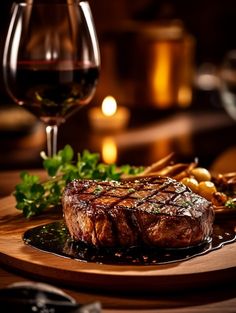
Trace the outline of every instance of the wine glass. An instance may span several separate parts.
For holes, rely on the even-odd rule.
[[[98,43],[92,15],[88,2],[84,1],[69,1],[52,3],[43,0],[33,3],[18,3],[13,5],[12,16],[6,39],[3,57],[3,75],[7,91],[16,103],[24,107],[38,117],[46,124],[47,144],[48,156],[54,156],[57,151],[57,138],[58,126],[79,108],[90,102],[94,94],[99,74],[100,62],[100,56]]]
[[[226,55],[223,61],[223,63],[221,69],[220,91],[222,102],[222,104],[229,116],[236,121],[236,50],[230,50]]]

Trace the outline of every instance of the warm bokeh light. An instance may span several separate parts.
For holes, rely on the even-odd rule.
[[[178,99],[178,103],[180,107],[186,107],[191,103],[192,99],[192,89],[188,86],[183,86],[179,88],[177,97]]]
[[[117,146],[113,138],[111,137],[105,137],[102,142],[102,157],[103,161],[107,164],[111,164],[116,163],[117,159]]]
[[[172,52],[170,43],[166,42],[162,42],[154,45],[155,54],[151,76],[152,94],[154,100],[160,107],[164,107],[168,106],[171,102],[172,98],[171,89],[171,68],[172,64],[171,63],[173,50]]]
[[[115,114],[117,109],[117,104],[115,98],[111,96],[108,96],[103,100],[102,105],[102,111],[105,116],[111,116]]]

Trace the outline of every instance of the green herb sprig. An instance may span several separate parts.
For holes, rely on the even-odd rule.
[[[119,167],[115,164],[105,164],[99,162],[100,156],[98,153],[92,153],[87,150],[77,154],[76,160],[74,160],[74,151],[70,145],[66,145],[65,147],[52,157],[48,157],[44,152],[40,153],[43,160],[43,166],[48,175],[48,180],[44,182],[40,182],[40,178],[35,175],[31,175],[27,172],[23,172],[20,174],[21,182],[16,186],[13,194],[16,200],[16,208],[22,211],[23,215],[28,218],[39,214],[48,208],[58,206],[61,204],[61,198],[63,190],[68,182],[74,179],[85,179],[108,180],[120,180],[122,174],[131,175],[136,175],[145,169],[142,167],[137,167],[126,165]]]
[[[236,209],[236,199],[235,198],[227,200],[227,203],[226,201],[225,206],[231,209]]]

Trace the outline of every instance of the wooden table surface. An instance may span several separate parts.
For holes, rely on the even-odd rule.
[[[221,283],[195,289],[193,286],[187,290],[175,290],[170,292],[166,291],[150,292],[145,293],[144,290],[140,293],[129,291],[131,292],[110,292],[98,290],[86,290],[83,286],[75,287],[71,287],[53,283],[53,285],[60,288],[73,297],[80,303],[86,303],[94,301],[100,301],[103,308],[102,312],[160,312],[164,313],[171,312],[171,313],[214,312],[224,313],[231,312],[236,312],[236,292],[235,283],[225,281]],[[27,274],[26,273],[15,269],[11,266],[2,265],[0,269],[0,288],[5,287],[14,282],[27,281],[40,281],[36,276]],[[4,171],[0,173],[0,182],[1,196],[3,197],[9,194],[13,190],[15,185],[19,180],[19,171]],[[40,171],[34,171],[35,174],[45,175]],[[113,283],[111,279],[111,284]]]
[[[132,115],[131,125],[126,131],[112,136],[119,152],[117,162],[123,164],[130,163],[147,165],[174,150],[184,160],[192,160],[193,156],[198,156],[201,164],[206,165],[211,164],[211,168],[217,171],[235,171],[236,148],[232,146],[232,135],[235,131],[235,124],[222,112],[212,112],[205,114],[182,114],[168,117],[163,120],[148,122],[143,126],[137,125],[137,116]],[[190,313],[203,312],[231,313],[236,312],[236,287],[235,283],[224,281],[224,283],[216,283],[209,287],[204,284],[199,288],[193,285],[187,290],[182,290],[150,292],[150,291],[138,293],[131,290],[127,292],[105,292],[99,289],[93,290],[86,290],[83,286],[77,287],[71,287],[53,282],[53,285],[59,287],[72,296],[80,303],[86,303],[94,301],[100,301],[104,312],[135,312]],[[41,160],[36,157],[45,146],[44,131],[40,126],[27,135],[19,138],[12,135],[8,138],[4,132],[0,139],[0,197],[4,198],[10,194],[19,180],[19,171],[27,165],[31,168],[38,167]],[[69,142],[77,151],[86,148],[101,153],[103,141],[107,137],[103,134],[99,134],[89,131],[85,116],[80,119],[76,116],[63,126],[59,132],[59,148]],[[35,275],[31,275],[16,269],[10,265],[6,266],[0,259],[0,289],[14,282],[27,281],[41,281]],[[33,170],[35,174],[45,175],[41,170]],[[75,135],[75,130],[80,136]],[[175,280],[174,285],[179,284]],[[111,287],[113,283],[111,279]]]

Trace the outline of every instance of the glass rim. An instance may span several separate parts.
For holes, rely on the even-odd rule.
[[[13,7],[16,6],[20,6],[24,7],[29,6],[49,6],[53,5],[68,6],[80,5],[80,3],[85,2],[83,3],[89,4],[87,0],[75,0],[72,2],[68,3],[64,3],[57,1],[59,2],[50,3],[46,1],[44,2],[40,2],[34,3],[34,1],[30,2],[31,3],[23,2],[13,2]]]

